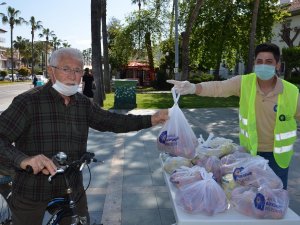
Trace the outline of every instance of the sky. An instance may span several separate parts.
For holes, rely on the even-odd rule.
[[[6,5],[0,5],[0,11],[6,15],[8,6],[20,11],[19,17],[21,17],[28,21],[30,20],[31,16],[34,16],[36,21],[41,21],[43,26],[50,29],[60,39],[64,41],[65,39],[72,47],[83,50],[91,47],[91,34],[90,11],[90,0],[0,0],[0,3],[6,2]],[[138,9],[138,6],[131,4],[131,0],[107,0],[107,24],[113,16],[114,17],[124,22],[125,16],[128,16],[133,11]],[[30,25],[23,25],[21,26],[15,26],[13,30],[13,39],[15,40],[18,35],[31,41],[31,29]],[[1,46],[10,47],[10,28],[8,24],[4,25],[1,21],[0,28],[8,31],[4,34],[1,34],[0,37],[5,38],[5,43],[0,43]],[[45,38],[40,39],[37,35],[43,31],[39,30],[35,32],[35,41],[40,40],[44,40]]]

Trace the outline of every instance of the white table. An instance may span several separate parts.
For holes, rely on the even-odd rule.
[[[177,206],[175,202],[175,192],[177,188],[169,181],[169,175],[163,170],[164,177],[169,191],[170,197],[172,204],[174,213],[176,220],[176,225],[252,225],[256,224],[263,225],[300,225],[300,217],[293,211],[289,208],[284,218],[282,219],[258,219],[251,217],[246,216],[238,212],[232,208],[223,213],[219,213],[212,216],[208,216],[203,214],[191,214],[187,213]],[[161,161],[161,162],[163,166],[163,162]]]

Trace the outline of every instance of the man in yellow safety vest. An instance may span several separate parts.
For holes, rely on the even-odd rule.
[[[206,82],[195,84],[185,81],[168,80],[167,82],[174,84],[175,91],[181,95],[192,94],[196,94],[200,96],[219,97],[240,96],[239,116],[240,132],[240,144],[253,155],[259,155],[270,161],[269,165],[273,170],[281,179],[285,190],[287,188],[288,172],[289,165],[293,152],[293,144],[297,137],[297,127],[296,120],[300,120],[299,90],[296,86],[278,77],[277,72],[280,68],[280,50],[277,45],[270,43],[264,43],[257,46],[255,50],[255,59],[254,72],[246,75],[239,75],[227,80]]]

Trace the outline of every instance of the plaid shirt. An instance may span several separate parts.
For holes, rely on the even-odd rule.
[[[99,131],[108,131],[119,133],[139,130],[151,126],[151,115],[145,116],[127,115],[112,113],[102,109],[87,98],[81,94],[77,93],[72,97],[69,104],[65,106],[63,98],[53,89],[50,81],[46,85],[29,90],[14,98],[12,104],[0,116],[0,154],[5,158],[7,158],[9,163],[20,169],[20,162],[27,157],[42,154],[50,158],[60,151],[67,153],[69,161],[78,159],[86,151],[89,128],[90,127]],[[65,193],[65,186],[61,174],[50,183],[47,180],[48,176],[42,174],[32,175],[22,171],[17,170],[13,185],[13,192],[20,194],[24,197],[34,200],[47,200]],[[78,186],[82,185],[82,179],[81,175],[73,177],[78,182]],[[14,141],[15,145],[11,145]]]

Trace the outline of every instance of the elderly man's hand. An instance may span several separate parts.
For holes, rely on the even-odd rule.
[[[167,120],[169,119],[168,113],[168,109],[164,109],[160,110],[152,115],[151,118],[152,126],[154,126],[158,124],[163,123]]]
[[[54,175],[57,169],[55,165],[52,161],[51,159],[42,154],[34,156],[30,157],[29,157],[25,159],[21,162],[20,167],[25,170],[28,165],[32,167],[34,175],[35,174],[39,174],[37,173],[41,172],[46,175],[50,175],[48,174]]]
[[[176,93],[179,93],[180,95],[195,94],[196,90],[196,85],[192,83],[191,83],[188,81],[181,81],[171,80],[167,80],[168,83],[174,84],[174,86]]]

